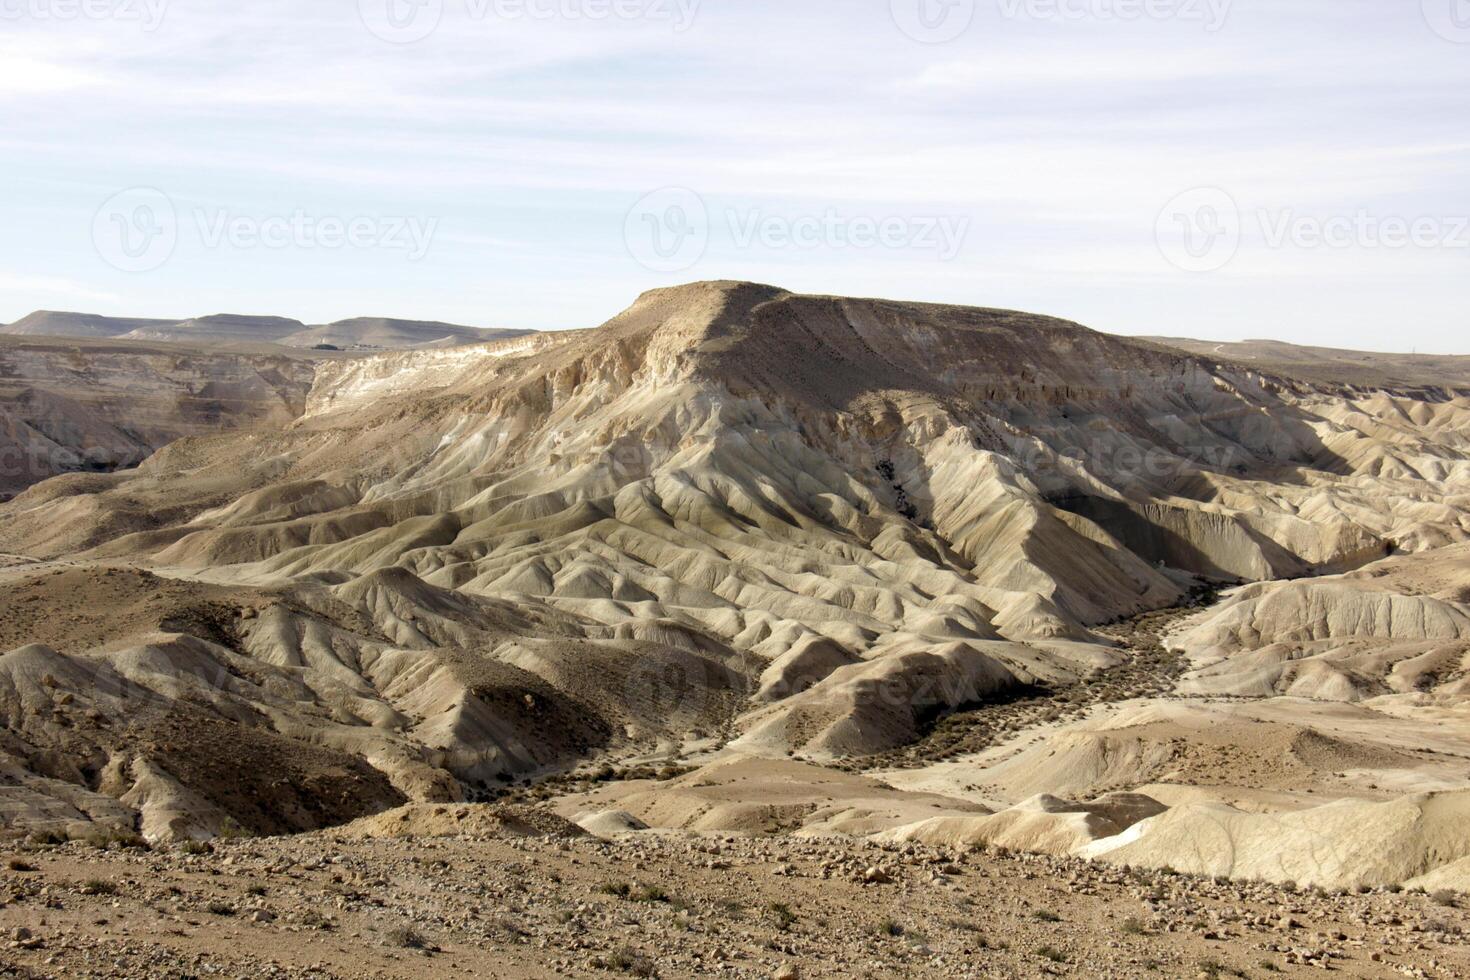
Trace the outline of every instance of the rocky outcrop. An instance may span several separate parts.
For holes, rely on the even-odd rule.
[[[1411,558],[1389,558],[1353,574],[1308,581],[1256,584],[1239,590],[1220,608],[1198,617],[1170,641],[1171,646],[1190,655],[1196,668],[1183,679],[1182,690],[1193,693],[1267,696],[1277,693],[1350,702],[1383,694],[1434,691],[1449,695],[1470,691],[1470,605],[1463,601],[1470,586],[1470,548],[1458,546]]]
[[[1403,884],[1470,857],[1470,837],[1463,828],[1470,815],[1470,792],[1418,795],[1383,803],[1344,801],[1290,813],[1249,813],[1218,804],[1185,805],[1133,826],[1127,833],[1099,841],[1079,851],[1082,855],[1114,863],[1156,868],[1166,867],[1189,874],[1294,883],[1346,889]]]

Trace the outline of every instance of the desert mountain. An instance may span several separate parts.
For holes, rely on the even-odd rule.
[[[311,347],[324,344],[345,348],[404,349],[481,343],[525,334],[529,331],[483,329],[429,321],[416,321],[374,317],[362,317],[313,326],[282,317],[221,314],[180,320],[115,318],[79,313],[37,311],[8,326],[0,327],[0,336],[103,338],[198,345],[275,344],[290,347]]]
[[[95,821],[133,823],[151,838],[306,830],[373,814],[395,803],[484,799],[509,782],[609,760],[712,761],[708,773],[659,793],[567,802],[596,826],[719,826],[708,805],[771,789],[781,807],[728,807],[730,826],[896,834],[900,840],[994,840],[1070,855],[1127,833],[1129,863],[1152,838],[1161,864],[1192,804],[1303,810],[1313,802],[1231,758],[1228,727],[1264,737],[1258,760],[1301,749],[1298,777],[1333,786],[1336,772],[1374,769],[1350,793],[1362,802],[1465,788],[1465,776],[1394,743],[1393,727],[1417,712],[1463,712],[1466,617],[1461,543],[1470,542],[1470,397],[1452,384],[1346,384],[1098,333],[1066,321],[1006,311],[802,295],[750,283],[711,282],[651,292],[598,329],[316,362],[301,411],[282,425],[183,438],[128,471],[51,479],[0,507],[6,596],[0,662],[12,825],[74,829]],[[1008,718],[1040,698],[1101,697],[1085,718],[1029,713],[1028,743],[909,760],[880,787],[808,787],[770,767],[788,757],[849,769],[932,743],[941,718]],[[1145,650],[1124,625],[1176,606],[1174,633]],[[1272,721],[1203,703],[1218,694],[1261,699]],[[1458,845],[1404,863],[1404,881],[1467,854]],[[1333,732],[1325,713],[1357,711],[1353,736]],[[1344,824],[1337,813],[1293,822],[1305,834]],[[1213,608],[1190,608],[1212,589],[1248,584]],[[1022,755],[1038,737],[1069,761]],[[1431,591],[1414,576],[1433,566],[1445,579]],[[56,615],[76,595],[90,597],[83,614]],[[1129,685],[1148,664],[1178,667]],[[1463,802],[1415,803],[1453,816]],[[742,779],[727,799],[704,789]],[[1303,703],[1295,729],[1279,714]]]

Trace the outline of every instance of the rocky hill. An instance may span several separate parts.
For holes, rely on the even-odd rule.
[[[1247,815],[1276,812],[1298,842],[1368,828],[1349,855],[1381,845],[1399,853],[1367,885],[1405,884],[1470,856],[1470,837],[1436,829],[1434,842],[1404,843],[1404,813],[1460,813],[1466,786],[1464,712],[1470,498],[1470,400],[1452,385],[1336,382],[1098,333],[1066,321],[1005,311],[802,295],[756,284],[713,282],[651,292],[598,329],[319,361],[291,422],[179,439],[128,471],[63,477],[33,486],[2,507],[0,671],[10,827],[76,834],[99,822],[158,840],[316,830],[406,803],[490,799],[526,780],[598,829],[881,834],[886,841],[974,842],[1180,868],[1181,828],[1216,822],[1255,859],[1198,858],[1202,874],[1260,874],[1273,833]],[[603,792],[585,781],[603,768],[670,772],[654,793],[635,779]],[[886,790],[837,786],[850,768],[868,768]],[[1389,809],[1313,813],[1334,798]],[[1323,883],[1362,883],[1320,860]]]

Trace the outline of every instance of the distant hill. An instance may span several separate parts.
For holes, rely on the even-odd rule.
[[[219,314],[142,328],[123,335],[118,339],[179,342],[279,342],[306,327],[298,320],[278,317]]]
[[[1385,353],[1303,346],[1272,340],[1249,340],[1238,342],[1220,342],[1179,338],[1152,337],[1143,339],[1195,355],[1254,366],[1263,371],[1299,377],[1314,381],[1370,386],[1419,386],[1470,387],[1470,356],[1460,355]]]
[[[309,326],[301,321],[282,317],[221,314],[178,320],[105,317],[93,314],[39,310],[0,330],[0,334],[36,337],[66,337],[202,344],[271,343],[291,347],[310,347],[325,345],[341,348],[399,349],[458,346],[525,335],[534,331],[485,329],[439,322],[370,317],[347,319],[330,324]]]
[[[289,346],[306,347],[327,344],[343,348],[362,347],[396,349],[473,344],[525,335],[534,331],[485,329],[431,321],[418,321],[371,317],[359,317],[324,325],[307,327],[276,342]]]
[[[47,311],[36,311],[8,326],[0,327],[0,333],[21,336],[65,336],[89,338],[108,338],[119,337],[135,330],[152,329],[168,325],[177,321],[148,319],[107,317],[93,314]]]

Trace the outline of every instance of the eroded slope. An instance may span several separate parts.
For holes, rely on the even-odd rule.
[[[95,566],[144,566],[163,579],[243,592],[211,631],[165,622],[101,647],[80,636],[12,652],[17,725],[16,766],[68,748],[68,686],[34,680],[43,671],[124,679],[226,728],[302,741],[362,760],[407,799],[459,799],[511,779],[610,753],[666,755],[731,743],[749,754],[834,759],[887,751],[916,738],[944,712],[1042,686],[1077,684],[1129,656],[1095,627],[1180,601],[1199,580],[1271,580],[1359,569],[1395,550],[1416,553],[1469,540],[1470,403],[1454,390],[1363,389],[1284,378],[1102,334],[1062,321],[1001,311],[802,296],[754,284],[707,283],[650,293],[600,329],[330,363],[317,372],[301,418],[284,428],[174,443],[129,473],[40,484],[0,510],[5,549],[31,558],[4,575],[32,585],[64,558]],[[157,771],[199,795],[179,767],[111,725],[90,734],[115,772]],[[230,678],[182,697],[170,674]],[[139,797],[82,774],[88,792]],[[37,600],[53,610],[75,601],[59,590]],[[208,802],[236,821],[230,801]]]

